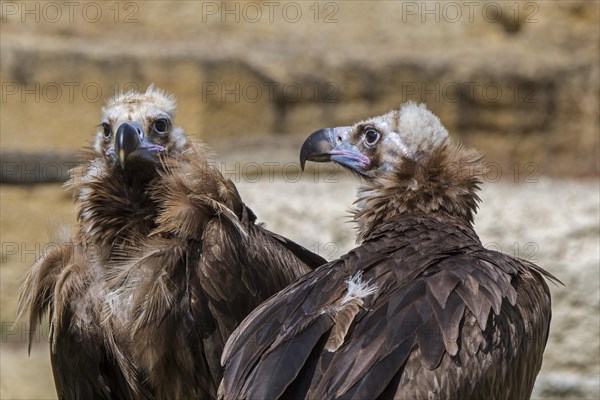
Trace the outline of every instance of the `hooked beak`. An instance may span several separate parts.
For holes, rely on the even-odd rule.
[[[351,131],[351,127],[338,127],[334,128],[327,128],[321,129],[311,134],[305,141],[301,149],[300,156],[300,164],[303,171],[306,160],[317,162],[324,162],[333,161],[358,173],[364,176],[369,176],[365,168],[370,162],[369,158],[358,150],[357,147],[349,143],[349,135]]]
[[[154,162],[159,162],[159,153],[165,150],[162,146],[147,142],[143,137],[143,127],[137,122],[127,122],[121,124],[118,129],[115,136],[114,151],[113,156],[122,168],[125,169],[127,162],[136,159],[142,159]]]

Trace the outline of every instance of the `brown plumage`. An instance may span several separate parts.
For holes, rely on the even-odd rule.
[[[26,279],[20,298],[20,313],[28,313],[32,331],[48,311],[51,328],[51,358],[58,396],[65,399],[118,398],[215,398],[222,371],[219,361],[225,341],[242,319],[264,300],[325,260],[291,241],[256,225],[254,213],[244,204],[232,182],[224,178],[208,159],[204,146],[189,143],[180,128],[173,127],[175,104],[171,97],[151,87],[144,93],[126,93],[108,101],[93,147],[85,152],[86,161],[74,171],[68,186],[73,189],[78,218],[77,232],[38,261]]]
[[[526,261],[484,248],[472,227],[484,165],[476,152],[452,144],[439,120],[423,106],[408,103],[399,110],[346,127],[319,130],[308,138],[301,151],[301,161],[334,161],[364,177],[354,216],[359,228],[360,245],[342,257],[306,275],[264,303],[245,319],[228,341],[222,359],[225,369],[219,396],[226,399],[432,399],[524,399],[530,396],[537,373],[540,369],[551,317],[550,293],[544,278],[554,279],[549,273]]]

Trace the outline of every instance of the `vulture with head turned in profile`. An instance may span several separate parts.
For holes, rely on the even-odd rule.
[[[309,273],[261,305],[243,321],[227,342],[222,359],[225,370],[219,393],[222,399],[523,399],[530,396],[547,340],[551,316],[550,293],[544,278],[554,279],[551,275],[532,263],[484,248],[472,226],[478,200],[477,192],[484,171],[480,157],[475,151],[453,145],[439,119],[421,105],[407,103],[398,110],[345,127],[319,130],[306,139],[301,151],[301,166],[308,160],[320,162],[333,161],[363,177],[354,218],[358,224],[360,245],[345,255]]]
[[[20,298],[20,313],[29,313],[32,333],[45,312],[49,313],[52,364],[58,396],[62,399],[171,398],[215,398],[222,373],[220,357],[227,338],[242,319],[264,300],[325,261],[297,244],[256,224],[254,214],[242,201],[232,181],[225,179],[207,159],[205,147],[187,142],[182,130],[173,126],[175,107],[174,99],[151,86],[145,93],[130,92],[117,96],[108,102],[92,149],[87,150],[87,160],[75,170],[69,185],[73,189],[78,219],[77,230],[72,239],[54,247],[36,263],[26,279]]]

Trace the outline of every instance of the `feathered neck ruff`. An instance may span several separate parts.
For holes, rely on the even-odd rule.
[[[477,151],[452,144],[448,138],[434,149],[430,154],[412,158],[405,157],[393,168],[387,171],[377,171],[374,177],[368,180],[359,191],[354,218],[358,225],[358,241],[362,241],[379,226],[399,215],[407,213],[417,213],[440,219],[450,219],[471,226],[480,200],[477,194],[485,169],[481,156]]]
[[[66,186],[73,189],[79,224],[80,238],[104,251],[103,258],[109,258],[113,250],[118,251],[141,238],[153,234],[162,234],[186,237],[197,233],[211,216],[218,215],[230,220],[242,232],[241,223],[253,223],[256,217],[243,203],[233,183],[223,177],[216,166],[207,159],[208,148],[199,143],[191,143],[182,152],[169,155],[161,160],[161,165],[151,168],[140,168],[132,173],[108,167],[103,159],[89,151],[85,155],[88,161],[76,168]]]
[[[111,168],[103,157],[99,157],[93,150],[87,149],[82,155],[83,163],[71,171],[71,178],[65,185],[67,189],[72,189],[79,223],[79,239],[86,244],[95,246],[96,250],[103,252],[128,240],[136,235],[147,235],[154,226],[153,220],[156,213],[156,202],[148,196],[147,189],[152,181],[159,176],[156,168],[149,168],[144,165],[134,169],[126,171],[116,168]],[[101,259],[110,255],[102,254]]]

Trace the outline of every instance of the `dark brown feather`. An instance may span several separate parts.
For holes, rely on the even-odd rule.
[[[509,388],[510,377],[499,372],[513,368],[530,377],[506,393],[530,395],[535,376],[541,365],[541,354],[546,342],[549,319],[549,292],[540,274],[525,263],[515,264],[507,255],[491,254],[476,241],[467,236],[461,238],[464,256],[451,255],[430,265],[429,259],[455,244],[444,240],[421,247],[421,266],[412,264],[405,266],[421,273],[411,274],[405,280],[386,285],[382,270],[399,267],[410,247],[401,236],[387,239],[395,241],[400,249],[388,261],[363,269],[360,260],[362,251],[370,243],[369,238],[345,259],[327,265],[301,279],[298,283],[272,298],[251,315],[228,344],[224,357],[226,367],[222,391],[225,398],[274,398],[288,386],[303,387],[307,390],[300,398],[376,398],[385,391],[402,393],[401,398],[428,398],[428,393],[448,398],[480,398],[481,394],[500,395]],[[383,288],[374,301],[368,296],[363,307],[367,310],[359,320],[355,318],[342,345],[330,356],[324,357],[325,348],[319,353],[314,353],[321,337],[328,338],[331,331],[313,332],[309,343],[302,337],[309,332],[300,328],[305,322],[335,306],[347,286],[343,283],[356,272],[364,269],[363,279]],[[320,357],[322,364],[310,376],[302,375],[302,369],[290,376],[273,369],[273,357],[296,359],[300,354],[290,354],[291,349],[282,345],[297,340],[305,342],[304,356]],[[395,222],[400,226],[410,226],[424,237],[440,235],[443,239],[445,229],[452,229],[452,223],[429,220],[405,214]],[[472,290],[472,281],[487,270],[492,270],[504,278],[486,281],[486,290],[499,292],[502,296],[500,312],[494,313],[493,303]],[[449,289],[435,293],[439,283],[429,285],[430,280],[436,281],[458,269],[466,278],[457,283],[455,278],[448,279]],[[512,274],[507,274],[497,267],[492,269],[489,258],[494,258],[495,265],[512,264],[517,267]],[[487,316],[483,329],[474,315]],[[519,301],[515,307],[509,299],[514,291]],[[296,375],[308,380],[309,384],[294,381]],[[511,367],[498,369],[501,362],[510,363]],[[532,321],[528,330],[520,320]],[[277,392],[264,392],[270,387],[278,387]],[[337,282],[333,290],[325,288]],[[527,307],[539,303],[534,310]],[[516,326],[512,335],[509,326]],[[545,327],[536,331],[533,326]],[[414,358],[419,361],[404,363]],[[394,381],[396,373],[401,379]],[[387,387],[395,383],[396,389]]]

